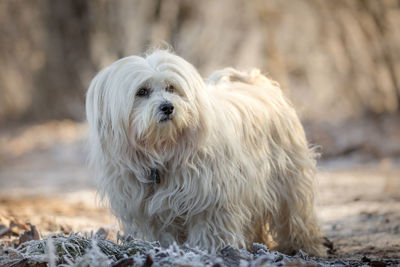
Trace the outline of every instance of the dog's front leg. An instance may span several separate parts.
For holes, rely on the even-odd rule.
[[[189,245],[194,247],[197,246],[210,252],[214,253],[221,249],[227,245],[231,245],[237,247],[245,247],[245,239],[242,233],[241,223],[238,216],[233,215],[226,212],[219,211],[211,213],[209,212],[202,214],[193,217],[189,224],[188,230],[188,234],[186,242]]]

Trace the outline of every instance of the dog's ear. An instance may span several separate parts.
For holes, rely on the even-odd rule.
[[[86,98],[86,112],[89,128],[90,139],[92,143],[91,145],[91,149],[101,149],[104,155],[121,154],[121,151],[117,150],[118,149],[129,146],[128,145],[127,129],[129,124],[129,107],[125,107],[124,103],[124,99],[120,99],[124,94],[114,92],[120,87],[115,81],[115,77],[110,77],[115,75],[113,66],[111,66],[101,71],[100,71],[92,81],[89,87]]]

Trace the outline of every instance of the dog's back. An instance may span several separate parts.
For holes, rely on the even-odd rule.
[[[247,72],[240,71],[233,68],[223,68],[225,69],[218,70],[214,72],[208,77],[207,82],[210,84],[215,84],[227,82],[240,82],[259,86],[268,85],[273,85],[279,87],[278,83],[272,80],[268,79],[265,75],[261,74],[260,69],[252,69],[251,71]]]

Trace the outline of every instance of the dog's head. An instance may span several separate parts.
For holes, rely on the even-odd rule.
[[[145,57],[131,56],[119,60],[100,72],[92,82],[89,88],[86,101],[87,116],[91,130],[96,132],[101,144],[107,143],[114,147],[113,149],[121,149],[121,146],[128,145],[160,153],[174,147],[185,136],[196,132],[204,128],[204,123],[202,113],[207,107],[208,100],[205,91],[205,86],[200,76],[193,66],[183,59],[166,51],[156,51]]]

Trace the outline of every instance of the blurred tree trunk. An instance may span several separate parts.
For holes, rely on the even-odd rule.
[[[57,119],[63,118],[82,119],[84,115],[84,89],[94,74],[95,68],[91,60],[90,45],[90,16],[87,1],[74,1],[52,0],[26,1],[0,1],[0,22],[4,31],[0,43],[0,59],[2,63],[0,67],[0,93],[5,97],[0,99],[0,120]]]
[[[90,17],[87,1],[82,1],[46,0],[45,7],[43,14],[45,27],[44,46],[43,48],[46,52],[46,59],[45,63],[38,73],[35,83],[35,92],[31,105],[28,109],[32,111],[32,116],[43,119],[56,118],[63,118],[82,119],[84,112],[84,89],[94,72],[94,67],[92,63],[90,49]]]

